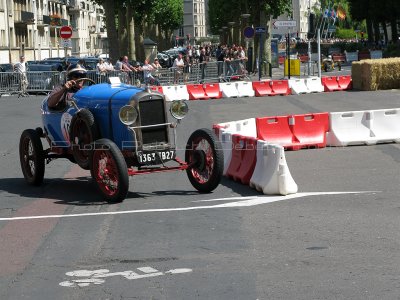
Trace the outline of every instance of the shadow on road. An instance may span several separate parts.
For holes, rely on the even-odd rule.
[[[22,178],[8,178],[0,179],[0,191],[26,198],[37,198],[54,199],[56,204],[81,206],[102,205],[109,205],[109,203],[105,201],[97,190],[95,185],[90,177],[77,177],[79,178],[63,179],[45,179],[41,186],[31,186]],[[144,198],[170,196],[185,196],[198,195],[199,193],[195,189],[191,190],[177,190],[155,191],[148,193],[137,193],[129,191],[127,195],[126,200],[138,198]]]

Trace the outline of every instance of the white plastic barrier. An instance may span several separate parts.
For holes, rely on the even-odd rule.
[[[177,91],[176,86],[163,86],[163,93],[167,102],[168,101],[180,100],[180,95],[178,95]]]
[[[238,97],[239,95],[239,93],[236,87],[235,83],[231,83],[229,82],[227,83],[221,83],[219,84],[221,92],[222,92],[222,97],[227,98]]]
[[[189,100],[189,94],[187,90],[187,86],[185,85],[180,85],[176,86],[176,91],[178,98],[177,100]]]
[[[370,144],[374,144],[375,139],[372,135],[370,128],[371,112],[367,111],[354,111],[350,112],[340,112],[330,113],[330,129],[326,136],[327,140],[327,146],[346,146],[351,145]]]
[[[236,82],[236,86],[238,93],[238,97],[254,97],[255,95],[255,91],[254,91],[252,86],[252,82],[247,82],[239,81],[241,82]]]
[[[377,140],[376,141],[377,143],[388,142],[393,142],[400,143],[400,108],[393,109],[386,109],[376,110],[372,111],[373,116],[371,125],[372,125],[371,129],[373,134]]]
[[[291,88],[292,94],[300,94],[309,93],[309,91],[305,83],[305,80],[303,79],[289,79],[288,82],[290,90]]]
[[[217,124],[221,127],[220,134],[219,138],[221,139],[221,134],[222,130],[229,132],[233,134],[239,134],[244,136],[257,137],[257,131],[255,118],[250,118],[248,119],[234,121],[223,123]]]
[[[250,180],[250,186],[265,194],[276,194],[285,195],[297,193],[298,187],[291,175],[286,161],[283,147],[275,144],[270,144],[261,140],[257,140],[257,162],[252,176]]]
[[[223,175],[225,175],[228,168],[230,164],[232,155],[232,133],[222,130],[220,130],[221,137],[220,138],[222,148],[224,156],[224,164]]]
[[[387,109],[368,111],[342,112],[334,113],[330,113],[330,130],[327,134],[327,146],[339,146],[358,145],[363,144],[372,145],[377,143],[394,142],[400,143],[400,109],[396,108],[397,109]]]
[[[323,86],[320,78],[316,77],[305,78],[305,83],[310,93],[319,92],[324,92],[324,86]]]

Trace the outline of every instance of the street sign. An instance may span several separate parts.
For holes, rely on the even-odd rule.
[[[68,48],[72,47],[72,43],[71,39],[62,39],[61,42],[61,46],[64,48]]]
[[[72,37],[72,28],[68,26],[63,26],[62,28],[61,26],[60,33],[60,37],[64,39],[68,39]]]
[[[245,26],[243,33],[245,37],[251,39],[249,38],[253,38],[255,33],[255,29],[253,27],[247,26],[246,28]]]
[[[256,35],[257,34],[261,34],[266,32],[266,28],[264,27],[256,27],[255,30]]]
[[[289,20],[285,21],[279,20],[275,20],[277,21],[273,21],[272,24],[275,28],[282,27],[296,27],[297,21],[295,20]]]

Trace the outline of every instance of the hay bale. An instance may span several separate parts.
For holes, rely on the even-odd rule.
[[[388,58],[386,59],[370,59],[357,62],[353,62],[352,68],[353,89],[373,91],[371,90],[400,89],[400,58]]]

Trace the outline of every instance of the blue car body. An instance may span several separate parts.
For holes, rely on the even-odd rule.
[[[105,83],[90,86],[82,89],[74,94],[73,98],[80,109],[84,108],[90,110],[96,121],[101,137],[113,140],[120,149],[127,150],[131,150],[135,148],[135,140],[131,130],[119,120],[119,112],[120,108],[129,103],[136,94],[144,91],[144,89],[135,87],[130,85],[120,84],[115,86]],[[77,110],[74,106],[68,106],[62,111],[55,111],[48,108],[46,98],[42,103],[41,109],[42,111],[42,119],[44,130],[51,141],[53,146],[58,147],[69,147],[70,143],[69,133],[71,121]]]

